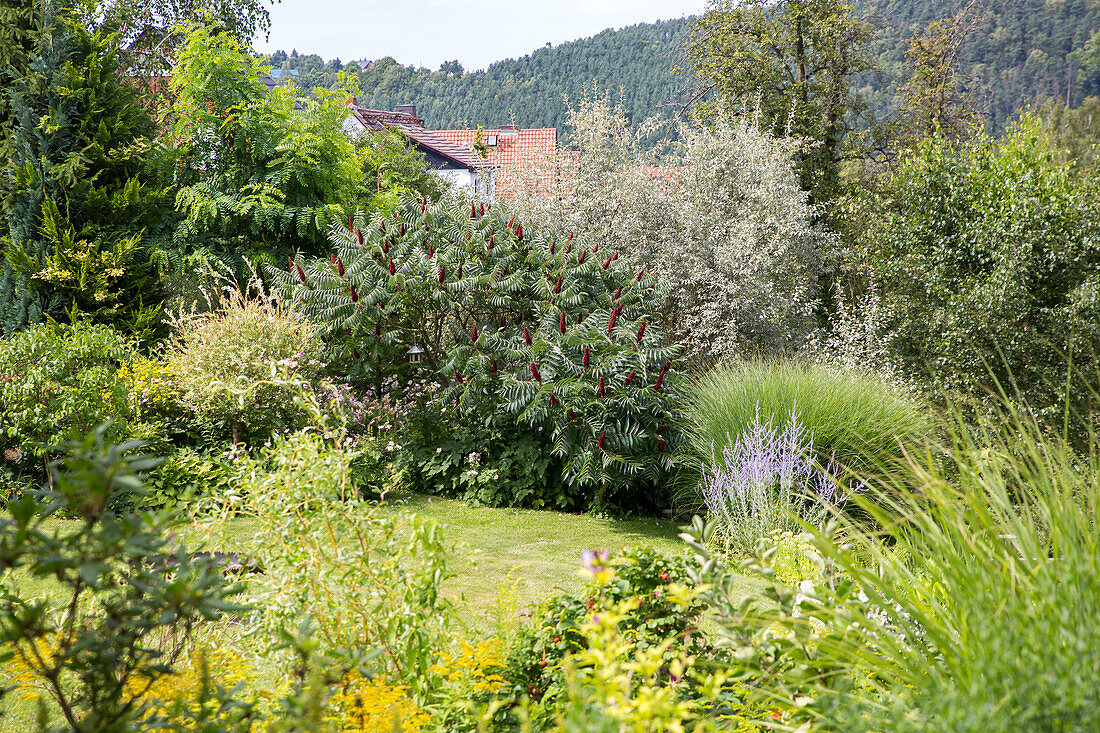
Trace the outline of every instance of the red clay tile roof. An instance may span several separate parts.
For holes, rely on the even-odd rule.
[[[555,154],[557,149],[557,130],[553,128],[511,130],[489,129],[483,130],[482,142],[487,143],[490,135],[497,135],[497,145],[488,147],[488,162],[500,167],[496,178],[495,187],[496,195],[506,197],[514,193],[517,180],[525,172],[537,167],[545,171],[549,158]],[[471,150],[476,137],[476,130],[439,130],[432,133],[467,151]],[[540,175],[539,185],[548,190],[552,183],[551,176],[547,171]]]
[[[459,163],[473,169],[493,168],[494,164],[491,160],[486,160],[472,152],[469,146],[464,147],[453,143],[447,136],[435,131],[426,130],[422,119],[403,113],[366,109],[349,105],[349,110],[366,129],[378,131],[387,128],[398,129],[415,142]]]

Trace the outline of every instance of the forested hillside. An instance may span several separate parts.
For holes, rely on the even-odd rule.
[[[633,121],[642,121],[676,98],[677,90],[690,81],[689,76],[672,74],[686,39],[689,20],[679,19],[604,31],[594,36],[553,47],[548,44],[524,57],[496,62],[483,71],[465,73],[458,61],[445,63],[436,71],[402,65],[389,56],[376,61],[361,76],[362,106],[388,110],[399,104],[414,103],[429,127],[441,129],[480,124],[489,128],[514,121],[520,127],[564,127],[566,116],[564,97],[579,98],[584,84],[610,89],[622,88],[624,106]],[[305,87],[335,79],[337,64],[319,65],[319,57],[290,56],[280,53],[273,57],[276,63],[299,69],[298,83]]]
[[[977,0],[969,12],[977,21],[975,29],[959,52],[960,67],[979,111],[994,131],[1000,131],[1016,110],[1040,99],[1055,98],[1076,107],[1087,94],[1100,94],[1100,68],[1088,68],[1085,46],[1094,34],[1100,33],[1100,2],[1096,0]],[[952,15],[967,5],[966,0],[853,0],[856,11],[872,18],[879,28],[872,44],[881,78],[866,78],[863,92],[877,116],[892,110],[894,90],[908,75],[905,59],[906,39],[920,32],[929,22]]]
[[[389,110],[398,104],[414,103],[429,127],[440,129],[480,124],[490,128],[512,121],[522,127],[557,127],[561,133],[566,117],[564,97],[578,98],[583,84],[622,90],[625,109],[635,123],[659,111],[670,111],[694,82],[682,55],[692,20],[685,18],[604,31],[593,37],[538,49],[523,58],[498,61],[482,71],[466,73],[458,61],[449,61],[436,70],[405,66],[389,56],[375,61],[360,77],[364,106]],[[976,105],[993,132],[1000,132],[1016,110],[1041,99],[1053,98],[1076,107],[1087,94],[1100,94],[1100,0],[976,0],[969,13],[976,26],[959,52],[961,71]],[[857,13],[871,19],[877,30],[870,49],[877,68],[862,79],[858,89],[878,119],[890,114],[895,106],[895,92],[908,75],[905,53],[908,37],[920,33],[928,23],[954,14],[967,5],[967,0],[853,0]],[[279,51],[271,57],[274,64],[300,71],[294,82],[304,88],[335,85],[337,70],[359,71],[359,64]]]

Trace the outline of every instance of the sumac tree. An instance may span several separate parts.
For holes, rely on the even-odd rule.
[[[571,235],[559,236],[530,228],[489,204],[407,199],[392,216],[357,217],[333,227],[330,238],[334,250],[327,259],[289,261],[290,270],[271,273],[299,309],[320,324],[333,345],[376,377],[396,367],[413,345],[426,350],[426,363],[439,372],[461,414],[488,411],[546,435],[563,461],[563,477],[572,491],[595,487],[597,504],[630,485],[655,481],[671,466],[669,454],[679,439],[668,423],[681,377],[672,366],[679,349],[663,342],[653,312],[663,297],[652,274],[628,267],[617,251]]]

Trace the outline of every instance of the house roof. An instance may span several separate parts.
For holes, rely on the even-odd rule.
[[[496,167],[493,161],[484,159],[472,152],[469,146],[463,147],[452,142],[449,137],[438,132],[425,129],[423,120],[407,113],[366,109],[353,105],[349,105],[349,111],[366,130],[379,131],[386,129],[397,129],[414,141],[414,143],[471,170],[482,170]]]
[[[557,150],[557,132],[556,128],[526,129],[499,128],[482,130],[482,142],[488,144],[491,136],[496,135],[496,146],[488,146],[488,162],[500,167],[496,180],[496,192],[499,197],[513,194],[524,171],[539,170],[539,186],[545,189],[550,188],[552,175],[546,163]],[[431,133],[467,151],[471,150],[477,135],[477,130],[438,130]]]

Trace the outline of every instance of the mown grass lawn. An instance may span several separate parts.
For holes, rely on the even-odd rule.
[[[549,511],[471,507],[458,501],[418,495],[411,495],[388,500],[379,505],[379,510],[388,513],[412,512],[432,518],[444,526],[444,539],[453,549],[448,563],[454,575],[443,586],[444,595],[456,605],[460,620],[475,626],[493,611],[501,594],[513,594],[520,610],[560,590],[577,591],[583,583],[580,556],[584,549],[621,549],[647,545],[664,554],[681,554],[687,547],[678,537],[678,522],[669,518],[611,519]],[[219,528],[216,534],[197,524],[191,527],[186,540],[197,549],[232,551],[248,554],[255,550],[249,542],[254,532],[250,521],[242,520]],[[746,595],[757,587],[753,580],[743,580]]]

